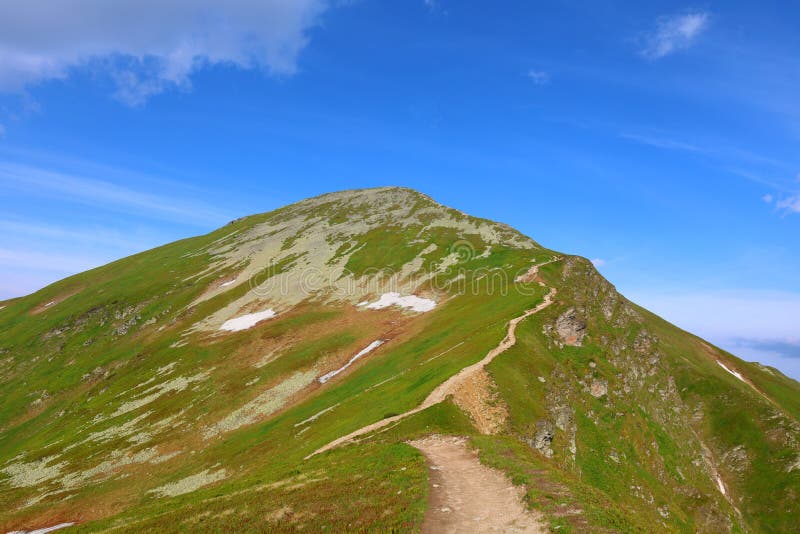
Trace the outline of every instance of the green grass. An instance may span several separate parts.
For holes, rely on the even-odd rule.
[[[7,530],[73,518],[93,519],[77,529],[98,530],[114,527],[132,531],[414,531],[420,528],[428,493],[424,458],[405,441],[430,433],[470,436],[483,462],[506,472],[515,484],[525,485],[527,505],[545,514],[554,532],[710,531],[707,525],[730,521],[737,532],[739,520],[704,469],[700,440],[708,446],[750,532],[789,532],[800,520],[796,497],[800,488],[800,470],[786,472],[796,456],[800,388],[796,382],[702,347],[698,339],[623,300],[584,259],[568,258],[540,269],[546,283],[559,289],[555,304],[519,324],[516,345],[494,360],[488,370],[509,413],[507,428],[497,436],[479,436],[466,416],[450,401],[434,406],[362,441],[303,461],[310,452],[360,427],[417,406],[439,383],[481,358],[505,336],[507,321],[539,303],[548,289],[532,283],[526,295],[509,286],[515,275],[554,253],[488,243],[481,234],[430,225],[446,217],[475,225],[491,224],[442,208],[420,195],[409,196],[413,225],[391,218],[406,207],[394,199],[381,209],[325,199],[238,220],[208,235],[176,242],[58,282],[28,297],[7,301],[0,313],[0,525]],[[261,223],[298,223],[301,232],[279,244],[287,251],[313,231],[320,218],[342,226],[374,216],[383,221],[359,236],[329,237],[337,259],[349,254],[347,266],[354,274],[398,270],[419,255],[423,270],[437,267],[458,240],[468,241],[477,253],[430,281],[441,303],[431,313],[410,317],[395,311],[357,313],[345,302],[309,300],[250,330],[217,337],[207,333],[185,334],[195,323],[244,296],[251,288],[246,283],[190,308],[211,282],[242,270],[244,263],[201,276],[212,258],[206,247],[233,242]],[[258,422],[205,441],[202,430],[293,374],[342,361],[382,335],[390,341],[326,385],[312,384],[284,408]],[[1,470],[24,454],[25,462],[60,453],[65,473],[88,469],[115,457],[113,451],[142,452],[150,446],[159,454],[180,453],[166,462],[112,466],[90,482],[26,507],[20,505],[41,491],[60,489],[55,479],[33,488],[11,488]],[[527,445],[539,422],[553,419],[555,406],[569,406],[576,451],[572,455],[569,432],[557,429],[549,459]],[[589,332],[582,347],[560,347],[544,329],[569,307],[579,309]],[[161,499],[147,491],[217,466],[227,470],[227,479],[183,496]],[[100,420],[156,384],[205,372],[209,378],[167,393],[143,407],[111,419]],[[138,445],[127,436],[84,442],[89,434],[117,428],[147,413],[140,431],[179,413],[174,422]],[[725,372],[713,360],[717,357],[736,362],[769,401]],[[740,472],[724,462],[725,453],[742,444],[748,453],[748,465]],[[260,277],[295,269],[307,257],[301,253],[288,256]],[[588,393],[592,380],[606,380],[610,392],[597,400]],[[635,351],[636,338],[646,333],[656,339],[649,351]],[[278,357],[258,369],[252,364],[275,347]],[[512,230],[497,225],[496,234],[519,240]],[[36,314],[43,304],[70,294],[65,300]],[[157,377],[157,369],[174,364],[171,373]],[[420,256],[430,243],[437,249]]]

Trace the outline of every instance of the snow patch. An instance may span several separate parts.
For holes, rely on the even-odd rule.
[[[717,474],[716,478],[716,482],[718,486],[719,490],[722,494],[722,495],[726,495],[726,489],[723,482],[721,478]]]
[[[233,285],[236,281],[236,279],[233,279],[222,283],[219,287],[221,288],[223,287],[227,287]]]
[[[51,306],[55,304],[55,301],[51,301],[47,303],[43,306],[46,308]]]
[[[337,403],[324,409],[304,420],[295,424],[294,423],[294,427],[298,427],[303,425],[309,423],[316,421],[319,417],[330,411],[331,411],[340,405],[340,403]]]
[[[720,361],[718,360],[715,362],[719,365],[729,373],[734,376],[741,381],[746,383],[746,381],[742,375],[738,372],[729,368],[724,364]]]
[[[274,317],[277,313],[272,309],[267,309],[262,311],[245,315],[225,321],[219,329],[222,330],[234,332],[248,329],[254,326],[261,321]]]
[[[65,522],[49,527],[27,531],[23,530],[17,531],[11,531],[7,534],[44,534],[72,526],[76,523],[73,522]]]
[[[382,294],[376,302],[365,304],[360,304],[369,309],[383,309],[393,305],[413,310],[421,313],[431,311],[436,306],[436,302],[432,300],[419,297],[412,295],[401,296],[399,292],[390,292]]]
[[[319,377],[318,381],[323,384],[352,365],[356,360],[370,352],[384,343],[384,340],[376,340],[371,343],[365,348],[363,349],[354,356],[343,366],[338,369],[325,374]]]

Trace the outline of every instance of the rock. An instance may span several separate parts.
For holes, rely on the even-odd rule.
[[[792,463],[788,466],[786,470],[787,472],[791,472],[796,470],[800,470],[800,455],[798,455]]]
[[[641,330],[637,335],[634,341],[633,346],[635,352],[640,355],[646,355],[650,353],[658,339],[645,330]]]
[[[583,340],[586,334],[586,323],[578,317],[575,308],[570,308],[560,315],[556,321],[556,330],[562,342],[567,345],[574,346],[581,346]]]
[[[743,445],[738,445],[723,454],[721,459],[724,465],[734,472],[742,472],[749,468],[750,463],[746,449]]]
[[[566,405],[554,406],[550,411],[554,417],[556,427],[563,431],[573,428],[573,411],[571,407]]]
[[[110,375],[109,371],[101,366],[96,368],[89,373],[87,373],[82,376],[82,380],[85,381],[91,382],[93,383],[106,378]]]
[[[607,380],[601,379],[593,379],[592,383],[591,383],[589,388],[589,392],[593,397],[598,398],[603,396],[607,394],[608,390],[608,384]]]
[[[548,458],[552,456],[553,452],[550,446],[554,438],[555,427],[551,421],[547,420],[542,420],[536,423],[536,430],[533,439],[528,441],[531,446],[539,452]]]

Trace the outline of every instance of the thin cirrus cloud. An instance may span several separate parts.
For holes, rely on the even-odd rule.
[[[738,345],[750,348],[755,350],[778,354],[788,358],[800,359],[800,339],[793,337],[770,339],[758,339],[738,338],[734,340]]]
[[[293,75],[297,69],[298,56],[309,41],[309,30],[318,24],[328,5],[327,0],[231,0],[224,2],[209,0],[184,1],[178,0],[28,0],[24,2],[0,2],[0,91],[15,92],[48,80],[66,78],[72,69],[90,67],[105,73],[116,87],[114,96],[130,105],[140,105],[150,97],[169,89],[190,87],[192,74],[206,65],[225,64],[244,69],[261,69],[276,75]]]
[[[800,293],[752,290],[705,292],[688,292],[658,293],[647,290],[628,294],[631,299],[683,328],[711,341],[725,349],[749,359],[761,361],[779,368],[790,374],[793,378],[800,379],[800,346],[797,337],[797,319],[800,315]]]
[[[528,70],[527,77],[536,85],[547,85],[550,81],[550,76],[548,72],[539,70]]]
[[[193,226],[205,227],[223,222],[230,218],[223,213],[200,202],[194,202],[180,199],[181,195],[163,195],[141,191],[106,181],[69,173],[20,164],[0,162],[0,178],[3,184],[0,190],[9,190],[14,193],[57,198],[62,201],[94,206],[107,210],[127,213],[150,219],[174,221]]]
[[[665,16],[658,19],[655,30],[644,37],[644,45],[640,52],[645,58],[653,60],[659,59],[688,48],[694,44],[698,36],[708,28],[710,16],[707,12],[699,11],[673,16]]]
[[[769,187],[775,192],[761,195],[761,200],[765,203],[774,206],[777,211],[785,215],[790,214],[800,213],[800,194],[797,190],[797,178],[790,182],[785,179],[771,179],[763,177],[774,174],[787,175],[794,164],[767,157],[763,155],[734,147],[703,143],[696,144],[665,136],[657,135],[622,132],[620,138],[639,144],[661,149],[679,151],[704,156],[726,167],[729,172],[753,182]],[[759,167],[767,171],[760,173],[744,169],[740,166]]]

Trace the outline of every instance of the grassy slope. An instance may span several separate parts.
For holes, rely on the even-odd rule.
[[[452,298],[428,315],[413,318],[394,312],[380,312],[380,319],[353,320],[350,306],[305,304],[257,328],[219,338],[193,336],[187,346],[176,346],[186,328],[249,290],[247,283],[183,312],[212,279],[192,279],[212,258],[194,252],[265,220],[285,216],[287,209],[238,221],[206,236],[177,242],[59,282],[31,296],[7,302],[0,321],[0,374],[4,395],[0,410],[0,467],[24,452],[28,461],[56,454],[92,433],[115,428],[140,416],[143,429],[180,412],[180,421],[138,446],[126,436],[80,444],[62,454],[71,469],[89,469],[118,449],[134,453],[155,445],[159,454],[181,452],[169,461],[117,467],[113,478],[99,479],[20,509],[31,489],[2,487],[0,524],[10,527],[109,517],[83,525],[88,529],[110,527],[171,531],[199,528],[249,530],[266,521],[277,528],[414,530],[421,522],[427,490],[423,457],[401,441],[429,431],[474,435],[468,420],[453,404],[435,406],[367,442],[303,461],[303,456],[331,440],[365,424],[412,407],[447,377],[481,357],[504,336],[505,322],[542,299],[543,288],[530,295],[493,293],[484,279],[477,292]],[[638,309],[642,321],[603,320],[596,288],[604,286],[585,266],[568,276],[555,264],[544,269],[545,279],[560,289],[558,305],[520,324],[517,344],[489,367],[511,414],[505,434],[474,437],[484,461],[508,471],[517,483],[527,483],[529,504],[543,510],[560,529],[646,531],[653,523],[675,531],[711,530],[725,520],[736,529],[737,515],[699,465],[699,437],[708,445],[746,523],[755,531],[782,532],[799,521],[795,498],[800,472],[785,472],[794,450],[779,426],[797,424],[798,383],[737,361],[748,377],[793,419],[772,420],[777,408],[719,368],[697,339]],[[272,418],[204,442],[202,428],[255,396],[245,384],[258,377],[258,388],[267,388],[292,374],[356,352],[389,330],[392,340],[348,373],[320,389],[319,385]],[[416,256],[426,246],[403,247],[420,232],[379,229],[361,237],[362,250],[349,258],[349,268],[356,273]],[[211,378],[166,394],[144,408],[86,427],[97,414],[108,414],[173,361],[176,368],[153,383],[206,371]],[[572,405],[577,454],[573,460],[565,433],[555,433],[552,458],[545,458],[525,443],[555,402]],[[585,309],[590,334],[583,347],[558,348],[542,330],[570,305]],[[147,493],[151,488],[223,465],[229,476],[222,482],[179,497],[162,499]],[[489,258],[471,258],[466,269],[502,269],[508,278],[548,252],[495,248]],[[651,376],[629,393],[619,393],[648,355],[631,352],[642,329],[657,337],[658,361]],[[737,471],[722,460],[724,453],[741,444],[747,449],[750,468]],[[610,394],[597,400],[584,392],[588,381],[607,379]],[[451,229],[426,236],[444,250],[461,235]],[[558,512],[565,506],[583,509],[583,523]],[[252,363],[277,348],[280,356],[257,370]],[[331,218],[353,216],[337,211],[335,203],[323,208]],[[40,305],[77,291],[74,295],[40,312]],[[138,316],[128,333],[108,334]],[[681,413],[667,414],[663,405],[682,403]],[[295,425],[333,406],[311,424]],[[612,340],[627,345],[621,356],[615,353]],[[469,237],[479,251],[486,246],[476,234]],[[434,254],[424,259],[429,266],[442,258]]]

